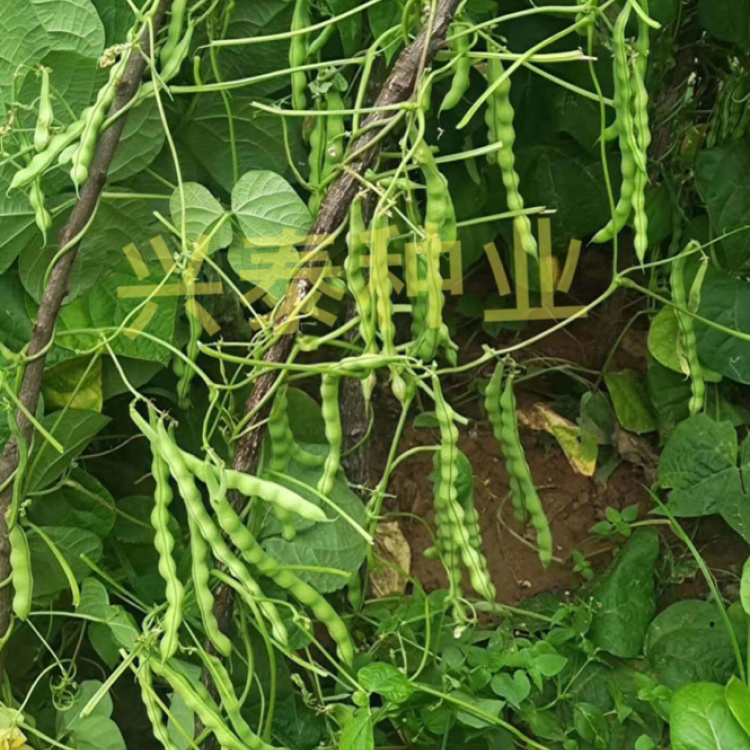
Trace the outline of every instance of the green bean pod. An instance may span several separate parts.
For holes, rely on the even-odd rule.
[[[31,185],[29,193],[29,202],[35,213],[35,222],[37,226],[43,234],[44,243],[46,244],[48,231],[53,227],[53,219],[50,213],[45,206],[45,200],[41,182],[41,177],[37,177]]]
[[[140,658],[137,675],[141,690],[141,696],[152,730],[153,736],[165,750],[178,750],[177,746],[171,740],[167,726],[164,722],[162,710],[155,696],[152,673],[147,659]]]
[[[257,606],[269,621],[277,640],[285,644],[288,639],[287,631],[274,604],[265,598],[260,588],[247,569],[232,551],[223,539],[220,531],[207,512],[200,492],[195,484],[194,477],[183,458],[183,454],[167,432],[163,422],[157,424],[157,444],[152,443],[152,448],[159,451],[168,465],[171,475],[175,479],[189,515],[210,547],[214,556],[236,579],[241,585],[240,593],[251,607]],[[210,472],[206,477],[212,502],[222,495],[214,489],[219,483],[218,477]],[[224,481],[221,486],[226,489],[227,485]]]
[[[255,734],[251,743],[246,740],[241,740],[227,728],[222,718],[220,710],[204,686],[199,682],[190,680],[181,672],[169,663],[162,663],[153,658],[149,661],[152,671],[166,681],[170,686],[182,699],[187,707],[197,715],[204,727],[213,733],[223,750],[273,750],[273,746],[269,745]]]
[[[241,706],[229,674],[220,659],[202,650],[200,650],[200,657],[216,688],[222,710],[226,712],[233,730],[240,739],[250,748],[258,746],[259,739],[242,715]]]
[[[495,437],[503,452],[504,456],[507,456],[505,449],[505,424],[500,404],[504,371],[504,364],[500,361],[496,367],[485,391],[485,407]],[[523,502],[523,498],[517,478],[508,470],[511,493],[510,494],[516,520],[523,525],[528,519],[528,514]]]
[[[160,61],[163,69],[175,53],[182,37],[187,5],[187,0],[174,0],[171,7],[169,23],[167,29],[167,37],[165,42],[160,51]]]
[[[458,477],[458,430],[455,424],[455,414],[442,395],[438,378],[434,376],[433,387],[435,395],[435,412],[441,435],[441,443],[438,458],[440,481],[436,496],[436,505],[439,525],[447,526],[447,533],[443,529],[440,534],[441,542],[449,533],[453,540],[453,545],[458,551],[469,573],[472,586],[479,595],[490,601],[494,601],[496,592],[490,577],[486,559],[472,543],[472,532],[467,530],[464,510],[458,502],[458,492],[456,484]]]
[[[52,103],[50,88],[50,70],[45,67],[41,67],[41,83],[39,105],[33,140],[35,150],[40,153],[48,147],[51,136],[50,130],[54,122],[54,114]]]
[[[174,656],[179,646],[179,631],[182,621],[182,611],[184,600],[184,589],[177,575],[177,567],[172,555],[175,542],[169,527],[170,517],[169,507],[174,497],[170,485],[169,468],[158,453],[154,453],[152,460],[152,472],[155,483],[154,505],[151,515],[151,523],[155,533],[154,545],[159,555],[158,569],[166,587],[167,609],[163,618],[164,633],[160,643],[162,658],[167,660]]]
[[[212,502],[217,520],[221,528],[245,560],[281,588],[287,591],[302,604],[309,607],[321,623],[326,626],[337,645],[339,656],[345,664],[351,665],[354,657],[354,648],[347,627],[333,608],[323,596],[265,552],[226,499],[212,497]]]
[[[178,407],[183,410],[188,410],[192,404],[190,397],[191,386],[195,376],[195,369],[191,366],[185,365],[177,386]],[[193,363],[197,361],[199,353],[199,345],[203,330],[201,323],[194,314],[188,313],[189,337],[186,354],[187,358]],[[190,266],[184,274],[183,281],[188,292],[185,298],[191,303],[195,303],[195,272]]]
[[[458,106],[469,88],[471,71],[473,66],[472,61],[468,54],[471,48],[471,42],[469,34],[462,34],[454,40],[448,39],[451,50],[457,58],[450,88],[443,99],[439,111],[448,111]],[[464,30],[468,25],[463,22],[456,22],[451,27],[451,32]]]
[[[188,56],[194,32],[194,23],[190,21],[185,32],[184,36],[180,39],[175,48],[166,61],[162,59],[162,65],[159,76],[164,83],[171,81],[179,72],[183,63]]]
[[[85,124],[83,120],[77,120],[64,131],[53,136],[44,150],[33,157],[27,166],[15,173],[10,185],[10,189],[22,188],[30,184],[52,166],[55,161],[68,146],[77,141],[84,129]]]
[[[292,99],[292,107],[297,110],[304,110],[307,106],[307,77],[304,71],[297,70],[291,73]],[[293,36],[290,43],[290,55],[289,60],[291,68],[296,68],[305,64],[307,57],[308,45],[307,34]],[[311,22],[309,5],[311,0],[295,0],[295,4],[292,18],[291,31],[298,31],[309,26]]]
[[[271,453],[270,470],[282,474],[286,472],[294,443],[294,437],[288,419],[287,385],[283,385],[277,391],[267,425],[267,432],[271,446]],[[296,528],[292,520],[291,512],[277,506],[272,506],[273,512],[281,525],[283,538],[288,541],[293,541],[296,536]]]
[[[364,269],[364,260],[367,254],[364,238],[366,230],[362,210],[362,197],[357,197],[352,203],[349,214],[349,227],[347,235],[347,253],[344,265],[347,285],[356,305],[360,320],[359,325],[359,332],[362,339],[365,353],[374,353],[377,349],[377,329],[374,319],[374,310],[373,301]]]
[[[323,510],[286,487],[245,473],[223,468],[222,470],[228,489],[236,490],[247,497],[258,497],[264,501],[300,516],[305,519],[314,522],[327,522],[327,517]],[[205,483],[211,473],[216,474],[218,469],[202,460],[184,451],[180,451],[182,458],[192,473]]]
[[[10,548],[10,555],[9,560],[12,578],[13,590],[12,609],[14,614],[23,621],[27,620],[31,612],[34,584],[31,561],[30,550],[26,534],[20,524],[16,522],[9,532],[8,540]]]
[[[322,476],[319,481],[317,489],[323,495],[327,497],[331,494],[337,474],[341,464],[341,455],[343,440],[343,434],[339,403],[339,391],[340,379],[337,375],[323,374],[321,378],[321,400],[322,412],[325,428],[325,433],[329,448]]]
[[[524,201],[520,192],[520,178],[515,169],[515,158],[513,148],[516,138],[514,126],[515,112],[510,100],[511,82],[509,77],[494,90],[487,103],[486,120],[488,126],[490,143],[502,143],[502,147],[492,154],[491,163],[495,158],[501,170],[507,196],[507,204],[510,211],[521,211],[524,207]],[[514,230],[524,251],[532,257],[537,257],[537,246],[528,216],[519,216],[514,219]],[[488,60],[488,83],[491,85],[505,74],[501,60],[493,57]]]
[[[321,175],[322,181],[326,181],[343,162],[345,148],[344,140],[346,133],[345,119],[343,115],[333,113],[345,109],[345,103],[341,95],[335,88],[331,88],[326,94],[326,107],[331,114],[326,115],[326,144],[324,150],[324,160]]]
[[[699,413],[704,409],[707,389],[702,366],[698,354],[698,344],[694,318],[683,310],[697,311],[700,300],[700,289],[708,266],[704,262],[699,269],[691,291],[692,300],[689,300],[685,289],[684,274],[687,255],[682,253],[672,262],[671,275],[672,298],[676,306],[675,310],[680,330],[680,343],[691,384],[691,397],[689,403],[689,409],[691,416]],[[688,248],[693,247],[693,242]]]
[[[538,552],[540,560],[545,567],[549,565],[553,556],[553,542],[548,520],[532,479],[530,471],[519,435],[515,397],[513,387],[513,377],[511,374],[507,379],[500,401],[502,425],[501,430],[501,444],[506,460],[506,466],[511,482],[511,491],[520,493],[520,501],[527,512],[536,532]]]
[[[308,156],[309,172],[309,182],[313,190],[308,203],[310,211],[313,215],[317,214],[322,199],[321,186],[323,179],[323,169],[325,157],[327,136],[326,130],[327,118],[321,115],[314,118],[314,123],[309,138],[310,151]]]
[[[84,123],[79,146],[73,155],[70,175],[75,186],[79,187],[88,180],[89,168],[95,152],[101,126],[114,99],[117,88],[124,74],[131,52],[127,51],[123,55],[121,59],[112,66],[108,82],[99,91],[94,105],[88,109],[84,117]]]
[[[645,83],[648,61],[650,42],[648,25],[639,17],[639,35],[636,47],[638,54],[632,66],[632,84],[636,141],[636,145],[644,163],[644,168],[637,171],[635,178],[633,201],[634,223],[635,232],[634,245],[638,259],[642,264],[648,251],[648,218],[646,210],[646,190],[648,182],[648,174],[645,168],[648,160],[648,150],[652,140],[648,113],[649,97]]]

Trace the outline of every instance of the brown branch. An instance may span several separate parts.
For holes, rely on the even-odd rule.
[[[425,24],[415,39],[400,55],[378,96],[374,106],[382,109],[371,114],[363,121],[362,128],[366,132],[353,143],[351,153],[360,155],[348,165],[348,171],[342,172],[327,193],[310,233],[314,237],[328,237],[346,220],[351,204],[362,186],[360,180],[375,162],[381,149],[382,141],[376,140],[381,126],[394,116],[386,107],[405,102],[412,98],[425,63],[429,63],[443,42],[460,0],[439,0],[434,17]],[[260,376],[246,405],[247,413],[254,413],[234,454],[233,468],[248,473],[255,473],[265,432],[264,425],[271,408],[270,400],[264,407],[258,408],[278,377],[270,372]],[[214,610],[222,631],[229,632],[233,609],[233,590],[222,585],[218,591]],[[287,360],[294,341],[294,333],[289,333],[282,336],[263,359],[271,364]],[[304,299],[310,288],[310,282],[300,281],[297,286],[298,300]],[[231,499],[235,507],[241,507],[244,497],[235,493]],[[204,683],[213,691],[210,675],[204,672]],[[312,244],[305,247],[305,254],[315,250],[316,245]],[[208,642],[206,648],[214,652]]]
[[[31,414],[36,414],[43,380],[47,348],[51,344],[61,307],[67,294],[70,275],[76,259],[77,245],[73,245],[54,267],[44,292],[27,351],[28,363],[25,370],[19,394],[20,401]],[[59,237],[60,248],[65,247],[83,231],[94,214],[125,125],[125,114],[116,120],[100,137],[89,171],[89,178],[83,186],[70,218]],[[149,29],[145,29],[140,39],[139,49],[131,56],[107,116],[112,117],[125,107],[135,96],[145,71],[151,47]],[[6,580],[10,574],[8,534],[6,514],[12,500],[12,489],[8,488],[0,497],[0,580]],[[5,483],[17,469],[19,458],[18,447],[15,440],[10,440],[0,458],[0,484]],[[10,601],[11,587],[5,586],[0,594],[0,634],[6,633],[10,623]],[[27,418],[19,411],[16,418],[20,434],[27,445],[31,442],[34,430]],[[161,0],[153,19],[153,34],[158,31],[172,0]]]

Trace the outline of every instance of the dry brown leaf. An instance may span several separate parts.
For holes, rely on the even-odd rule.
[[[412,553],[410,546],[397,521],[380,522],[375,531],[375,552],[384,562],[379,565],[377,570],[371,572],[370,579],[374,596],[379,598],[404,593],[408,582],[407,578],[401,573],[410,574],[411,570]]]

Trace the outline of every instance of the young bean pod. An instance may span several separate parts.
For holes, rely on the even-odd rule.
[[[100,130],[110,106],[115,96],[117,88],[124,74],[131,53],[129,49],[122,55],[121,59],[112,66],[108,81],[99,91],[95,103],[86,113],[79,145],[73,155],[70,173],[74,186],[79,187],[88,180],[89,168],[95,152]]]
[[[160,643],[160,647],[163,660],[168,660],[176,653],[179,643],[179,631],[182,621],[182,610],[184,599],[184,589],[177,575],[177,567],[172,555],[175,542],[169,527],[170,517],[169,507],[174,497],[170,485],[169,468],[158,453],[154,453],[152,459],[152,472],[155,483],[154,505],[151,515],[151,523],[155,533],[154,545],[159,555],[158,571],[166,586],[167,609],[163,618],[164,633]]]
[[[346,665],[351,665],[354,657],[354,648],[347,627],[333,608],[322,595],[266,553],[226,499],[212,497],[212,502],[218,523],[245,560],[283,589],[287,591],[302,604],[309,607],[321,623],[326,626],[337,645],[340,658]]]
[[[507,197],[507,204],[510,211],[521,211],[524,207],[524,201],[520,192],[520,178],[515,169],[515,157],[513,148],[516,137],[514,127],[515,112],[510,100],[511,82],[509,77],[495,89],[487,102],[486,121],[488,126],[490,143],[502,143],[502,147],[488,157],[492,163],[495,159],[500,167]],[[514,219],[514,229],[523,250],[532,257],[537,257],[537,246],[528,216],[519,216]],[[501,60],[493,57],[488,60],[488,82],[491,86],[505,74]]]
[[[137,675],[141,690],[141,696],[152,730],[153,736],[165,750],[178,750],[177,746],[172,742],[168,729],[163,720],[163,714],[155,695],[153,684],[153,676],[147,659],[140,658]]]
[[[325,117],[326,123],[326,144],[324,150],[324,161],[321,173],[321,180],[325,181],[333,174],[343,161],[345,148],[344,141],[346,130],[344,115],[335,113],[345,109],[345,103],[339,91],[333,87],[326,93],[326,106],[330,114]]]
[[[485,391],[485,406],[494,435],[502,450],[507,462],[507,454],[504,448],[505,444],[505,421],[501,409],[502,386],[505,368],[503,363],[499,362],[496,367]],[[520,523],[526,523],[528,517],[517,477],[513,473],[508,471],[511,492],[510,494],[516,520]]]
[[[457,58],[450,87],[441,104],[440,111],[448,111],[458,106],[469,88],[471,71],[473,66],[472,61],[468,54],[471,47],[470,35],[464,33],[454,39],[448,39],[451,50]],[[463,22],[456,22],[451,27],[451,33],[463,31],[468,26]]]
[[[43,234],[44,243],[46,244],[48,231],[53,227],[53,220],[52,216],[45,206],[45,200],[40,177],[37,177],[31,185],[29,192],[29,202],[35,213],[35,221],[37,226]]]
[[[307,106],[307,77],[305,71],[295,70],[291,75],[292,97],[292,108],[303,111]],[[308,45],[307,35],[302,34],[292,37],[290,44],[290,55],[289,60],[291,68],[297,68],[305,64],[307,59]],[[310,0],[296,0],[293,13],[291,27],[292,31],[298,31],[309,26],[311,22],[310,13]]]
[[[183,29],[187,6],[187,0],[174,0],[171,7],[170,16],[170,20],[167,29],[167,37],[165,42],[160,51],[160,61],[163,68],[169,61],[176,51],[181,38],[183,37]]]
[[[329,448],[322,476],[319,481],[317,489],[323,495],[327,497],[331,494],[337,474],[341,464],[341,453],[343,441],[343,434],[339,403],[339,390],[340,378],[335,375],[323,374],[321,380],[321,398],[322,412],[325,428],[325,433]]]
[[[17,521],[14,526],[9,530],[8,541],[10,548],[10,555],[9,560],[14,592],[12,602],[13,613],[21,620],[27,620],[31,611],[34,586],[30,550],[27,537],[21,525]]]
[[[687,295],[684,278],[687,255],[683,253],[673,261],[671,271],[672,298],[676,306],[675,310],[680,330],[679,347],[682,351],[684,364],[691,382],[691,397],[689,403],[689,410],[691,415],[696,415],[702,411],[705,405],[706,393],[706,383],[701,362],[698,355],[698,344],[694,318],[684,310],[697,311],[700,300],[700,290],[707,267],[707,263],[702,263],[691,290],[692,304]],[[687,249],[694,247],[692,242]]]
[[[553,556],[553,542],[548,520],[532,479],[518,430],[516,404],[513,386],[513,374],[507,378],[500,402],[502,424],[501,433],[501,444],[506,460],[506,466],[511,482],[511,490],[520,494],[520,502],[528,513],[530,520],[536,532],[538,553],[540,560],[545,567],[549,565]]]
[[[39,106],[34,134],[34,147],[37,153],[44,151],[49,144],[50,138],[50,130],[54,121],[54,114],[50,89],[50,70],[45,67],[41,67],[41,82]]]
[[[287,385],[283,385],[277,391],[267,425],[267,432],[271,447],[270,470],[282,474],[286,472],[289,461],[292,455],[292,447],[294,443],[294,437],[288,419]],[[296,536],[296,528],[292,520],[291,512],[277,506],[272,506],[274,514],[281,525],[283,538],[288,541],[293,541]]]

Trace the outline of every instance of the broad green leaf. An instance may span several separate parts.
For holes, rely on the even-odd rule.
[[[125,39],[135,20],[132,8],[126,3],[111,2],[113,0],[91,0],[97,11],[102,21],[105,32],[105,42],[108,47],[124,40]]]
[[[0,239],[0,273],[4,274],[22,250],[31,242],[35,241],[41,244],[42,236],[35,224],[34,212],[29,203],[27,195],[21,191],[17,190],[7,193],[14,169],[7,165],[0,170],[0,221],[4,230]]]
[[[91,58],[98,58],[104,49],[104,28],[94,7],[89,0],[4,0],[0,13],[0,34],[4,41],[3,54],[0,58],[0,107],[7,104],[16,70],[25,71],[23,66],[32,67],[51,51],[74,53]]]
[[[414,690],[408,678],[393,665],[380,662],[376,662],[360,669],[357,676],[359,683],[364,690],[377,693],[394,703],[402,703],[408,700],[412,695]]]
[[[321,503],[319,499],[309,488],[315,488],[322,474],[322,468],[313,468],[290,464],[287,475],[303,482],[307,487],[298,485],[287,479],[274,479],[316,505],[322,505],[332,523],[316,524],[295,518],[294,522],[298,532],[295,539],[289,542],[280,537],[269,537],[263,541],[264,548],[283,565],[297,566],[294,571],[298,576],[323,593],[339,590],[346,585],[349,575],[359,569],[366,555],[367,542],[349,522],[334,511]],[[362,501],[352,491],[343,478],[337,478],[330,499],[361,526],[366,522]],[[316,567],[330,568],[340,572],[315,571]]]
[[[191,249],[201,236],[207,236],[226,212],[220,203],[207,188],[197,183],[188,182],[183,185],[185,200],[185,220],[186,238]],[[221,248],[229,246],[232,241],[232,227],[230,221],[226,220],[211,241],[209,247],[209,254]],[[173,192],[170,202],[170,213],[173,225],[181,231],[182,221],[182,197],[178,188]]]
[[[47,408],[60,409],[70,406],[71,408],[101,412],[103,404],[102,383],[102,362],[99,358],[92,364],[90,358],[77,358],[62,363],[47,371],[44,376],[43,389],[45,404]]]
[[[652,355],[648,357],[648,392],[657,419],[660,437],[662,441],[666,441],[678,425],[690,417],[689,404],[692,392],[689,380],[683,375],[661,365]]]
[[[120,661],[119,649],[132,650],[141,634],[132,616],[122,606],[110,604],[108,591],[102,582],[95,578],[88,578],[82,583],[81,594],[81,602],[77,612],[100,619],[103,622],[92,622],[89,626],[89,636],[93,646],[104,660],[112,666]]]
[[[634,534],[623,551],[616,560],[613,567],[595,587],[592,593],[594,603],[593,618],[589,635],[592,641],[600,648],[620,658],[633,658],[640,654],[648,626],[656,610],[656,595],[654,587],[654,570],[659,551],[659,536],[653,529],[641,529]]]
[[[282,176],[270,171],[251,171],[242,176],[232,191],[232,208],[242,231],[242,238],[236,238],[228,257],[231,266],[240,277],[259,287],[277,300],[283,297],[288,284],[295,274],[294,268],[299,261],[299,253],[294,246],[303,246],[312,221],[308,208],[290,185]]]
[[[80,296],[93,287],[109,287],[112,294],[116,294],[116,287],[119,282],[108,278],[126,268],[131,278],[130,284],[138,284],[138,278],[125,257],[124,248],[134,244],[146,261],[154,257],[148,242],[162,233],[162,228],[153,217],[151,207],[144,201],[126,198],[103,201],[97,210],[96,216],[81,242],[71,274],[68,302]],[[36,302],[40,301],[44,288],[45,275],[50,263],[58,251],[56,242],[49,242],[42,252],[23,253],[19,262],[19,272],[25,288]],[[100,325],[112,325],[111,320]],[[158,280],[150,280],[153,285]]]
[[[18,275],[13,271],[6,271],[0,275],[0,299],[4,300],[0,308],[0,340],[7,347],[15,352],[19,352],[28,342],[31,335],[32,325],[26,306],[26,296],[19,282]],[[5,362],[0,354],[0,363]]]
[[[340,750],[373,750],[374,746],[374,728],[369,709],[359,709],[345,724],[340,738],[339,745]]]
[[[651,432],[657,429],[657,424],[653,409],[644,380],[640,374],[631,370],[627,370],[620,372],[609,372],[605,374],[605,381],[610,394],[615,412],[620,423],[624,429],[639,434]]]
[[[710,269],[704,282],[701,295],[700,315],[715,323],[734,331],[747,332],[750,328],[750,282],[742,278],[736,278],[712,269]],[[750,343],[704,325],[696,320],[696,332],[698,336],[698,351],[702,362],[715,371],[734,381],[746,384],[750,383]],[[750,182],[747,193],[750,201]],[[750,223],[749,213],[746,223]]]
[[[711,35],[723,41],[733,42],[745,49],[750,45],[750,0],[699,0],[698,11],[698,17],[701,24]]]
[[[37,435],[36,449],[30,458],[30,491],[43,489],[53,482],[79,455],[83,451],[94,436],[110,423],[110,418],[92,411],[70,409],[65,412],[56,412],[48,415],[41,420],[42,425],[65,449],[61,455],[55,448],[43,439],[41,435]]]
[[[505,705],[505,701],[474,696],[464,691],[456,690],[450,693],[451,697],[461,701],[466,707],[453,704],[458,724],[475,729],[483,729],[494,725],[495,723],[490,717],[497,719]]]
[[[697,415],[681,423],[674,431],[663,451],[659,465],[659,482],[661,486],[672,490],[669,496],[669,507],[671,512],[678,516],[699,516],[719,512],[723,501],[742,490],[737,464],[738,454],[737,436],[734,427],[729,422],[716,422],[704,415]]]
[[[531,687],[529,679],[525,672],[521,670],[516,670],[512,676],[506,672],[501,672],[493,677],[491,683],[491,688],[494,693],[505,700],[516,708],[519,708],[521,703],[529,696]]]
[[[750,689],[742,682],[737,677],[733,675],[730,680],[725,689],[725,698],[734,717],[748,735],[750,735]]]
[[[149,99],[128,113],[124,129],[108,174],[109,183],[120,182],[129,178],[143,170],[155,159],[162,149],[165,139],[165,134],[157,103],[153,99]]]
[[[83,710],[101,687],[102,683],[95,681],[87,681],[82,684],[73,704],[69,710],[62,715],[60,731],[69,736],[75,747],[79,750],[126,750],[125,742],[116,723],[110,718],[113,708],[112,701],[108,693],[97,703],[91,713],[85,716],[80,716]]]
[[[87,680],[81,684],[69,708],[57,715],[58,728],[64,732],[74,731],[85,720],[79,715],[102,686],[101,682],[97,680]],[[106,692],[92,710],[91,715],[109,717],[113,711],[113,702],[110,694]]]
[[[222,50],[219,60],[219,65],[223,80],[240,79],[271,73],[289,66],[289,39],[283,39],[260,44],[229,47]],[[232,14],[232,21],[228,28],[227,39],[250,38],[288,32],[291,24],[294,4],[291,0],[255,0],[251,3],[239,3]],[[266,80],[250,85],[247,91],[255,98],[273,93],[289,85],[289,76],[276,76]]]
[[[688,683],[702,680],[725,682],[737,667],[730,639],[724,627],[716,606],[708,602],[695,600],[683,600],[672,605],[658,615],[649,626],[645,641],[644,650],[648,663],[662,683],[675,690]],[[737,619],[733,612],[733,620]]]
[[[239,164],[239,176],[252,169],[271,170],[285,170],[286,156],[281,118],[253,107],[254,94],[250,91],[236,90],[232,96],[232,112]],[[225,106],[220,96],[209,94],[201,97],[200,104],[179,134],[180,140],[215,182],[227,192],[232,190],[235,180],[233,172],[231,152],[227,145],[231,141]],[[292,122],[288,125],[292,154],[299,164],[304,159],[299,138],[299,125]],[[264,45],[254,45],[255,52]],[[284,172],[291,176],[291,170]]]
[[[316,401],[303,390],[289,387],[287,393],[289,418],[292,431],[297,442],[302,443],[327,444],[325,433],[325,426],[320,407]]]
[[[599,707],[590,703],[581,702],[574,705],[574,726],[579,736],[597,750],[609,750],[609,729],[605,716]]]
[[[178,750],[187,750],[191,745],[189,738],[194,737],[195,725],[195,713],[185,703],[184,699],[178,693],[172,693],[171,700],[169,704],[169,713],[167,729],[170,740]]]
[[[115,502],[110,493],[97,479],[81,469],[75,468],[53,495],[34,502],[27,512],[34,523],[39,526],[74,526],[92,532],[102,539],[106,538],[114,526],[116,517]]]
[[[735,719],[724,697],[724,688],[718,684],[707,682],[700,682],[684,686],[672,697],[671,716],[671,733],[672,750],[750,750],[750,737]]]
[[[102,541],[95,533],[80,528],[56,526],[40,528],[52,541],[62,554],[78,582],[90,574],[91,570],[81,559],[81,555],[85,555],[96,563],[102,556]],[[44,540],[32,530],[28,532],[28,537],[34,580],[34,597],[46,597],[68,589],[68,581],[57,559]]]
[[[588,391],[581,398],[580,411],[581,427],[594,437],[600,445],[611,445],[615,429],[614,412],[605,394],[595,391]]]

